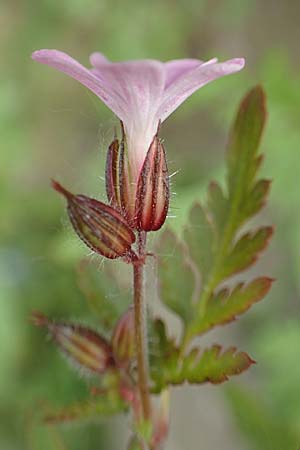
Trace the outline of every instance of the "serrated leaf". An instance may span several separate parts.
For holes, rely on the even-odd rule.
[[[225,239],[229,240],[234,233],[242,225],[244,220],[248,219],[251,215],[257,212],[263,204],[262,200],[265,196],[265,188],[258,189],[259,195],[254,187],[256,174],[262,160],[262,156],[257,154],[260,141],[266,120],[265,97],[264,93],[261,87],[257,86],[250,91],[245,97],[241,103],[234,123],[230,133],[227,148],[227,175],[228,197],[228,212],[227,223],[224,231],[225,235]],[[244,213],[248,208],[248,214]]]
[[[195,352],[191,352],[186,361],[184,361],[183,368],[185,379],[191,383],[198,383],[210,382],[214,384],[218,384],[228,380],[229,376],[235,375],[239,374],[249,368],[254,362],[245,352],[238,352],[235,347],[231,347],[222,352],[222,347],[215,345],[210,348],[205,350],[200,355]]]
[[[237,284],[233,289],[223,288],[212,296],[207,304],[207,307],[204,315],[195,320],[191,327],[192,333],[199,335],[218,325],[224,324],[235,320],[238,315],[240,315],[246,311],[254,304],[261,300],[266,295],[270,288],[273,280],[266,277],[262,277],[256,279],[248,284],[242,283]]]
[[[235,375],[240,373],[247,369],[254,361],[244,352],[238,352],[232,347],[224,351],[220,346],[216,345],[202,351],[197,348],[193,348],[186,357],[183,355],[180,348],[176,345],[175,341],[167,336],[165,325],[161,320],[157,320],[153,323],[152,334],[152,346],[150,351],[151,361],[151,378],[153,383],[152,390],[153,393],[159,393],[170,384],[175,385],[181,384],[185,382],[200,384],[207,382],[215,384],[221,383],[227,380],[229,376]]]
[[[253,180],[262,159],[256,156],[266,119],[265,96],[261,87],[257,86],[250,91],[241,102],[239,110],[230,133],[227,149],[228,185],[230,198],[234,198],[236,203],[238,203],[238,199],[242,199],[247,195],[247,191]]]
[[[176,356],[172,355],[165,360],[159,371],[153,374],[152,378],[155,384],[154,392],[158,392],[169,385],[178,385],[187,382],[194,384],[202,384],[208,382],[214,384],[218,384],[227,380],[231,376],[239,374],[249,368],[254,362],[245,352],[237,352],[236,348],[231,347],[224,351],[217,344],[209,348],[202,351],[199,349],[192,349],[188,355],[183,358],[180,357],[179,352]]]
[[[252,189],[249,193],[247,200],[241,206],[239,212],[239,219],[241,224],[250,218],[255,215],[264,207],[270,188],[271,184],[270,180],[263,179],[256,182]]]
[[[259,255],[265,248],[268,244],[273,232],[273,227],[267,226],[259,229],[254,232],[247,232],[235,243],[233,248],[227,256],[226,261],[219,275],[220,280],[223,280],[251,266],[257,259]]]
[[[74,403],[74,404],[58,409],[50,410],[45,414],[44,419],[47,423],[55,424],[59,424],[77,421],[84,421],[94,419],[106,418],[113,415],[126,411],[128,407],[116,391],[111,391],[100,396],[83,401]]]
[[[158,263],[160,279],[160,296],[163,303],[176,314],[179,315],[186,325],[190,320],[194,312],[192,301],[195,289],[195,276],[188,261],[186,251],[183,245],[174,233],[170,230],[166,230],[161,235],[157,246],[159,250],[159,261]]]
[[[189,219],[184,231],[184,238],[189,247],[190,253],[193,260],[201,270],[202,278],[202,282],[206,280],[212,265],[213,259],[213,251],[214,235],[211,223],[210,222],[205,211],[199,203],[197,203],[192,208],[189,217]]]
[[[100,325],[103,330],[110,333],[114,325],[122,313],[130,303],[129,296],[126,291],[120,289],[112,273],[108,271],[107,266],[99,271],[99,266],[92,261],[83,260],[77,268],[78,282],[79,287],[85,297],[90,308],[94,314],[96,314]]]
[[[247,94],[241,104],[229,137],[227,153],[227,194],[224,194],[219,185],[215,183],[210,184],[208,199],[204,215],[203,210],[193,208],[189,217],[192,227],[187,223],[185,237],[192,258],[200,271],[202,280],[201,293],[192,325],[187,328],[183,346],[193,338],[193,330],[202,329],[206,314],[206,309],[210,308],[209,302],[216,296],[215,292],[224,280],[245,269],[255,262],[259,255],[266,246],[272,233],[271,227],[265,227],[255,232],[248,232],[241,237],[237,239],[237,233],[244,224],[252,215],[256,214],[265,203],[270,184],[268,180],[256,180],[257,172],[263,158],[258,153],[258,148],[266,118],[264,93],[260,87],[256,87]],[[250,293],[245,299],[239,298],[236,306],[238,314],[246,310],[245,305],[249,305],[255,302],[255,295],[252,300]],[[210,224],[211,233],[207,233],[207,228],[202,225],[206,216],[210,219],[205,222]],[[225,311],[220,303],[220,323],[225,323],[222,318]],[[213,324],[217,325],[216,305],[214,304],[214,317]],[[231,311],[234,317],[235,312]],[[229,305],[234,306],[234,302]]]

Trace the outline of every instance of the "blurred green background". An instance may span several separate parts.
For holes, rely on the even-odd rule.
[[[226,331],[226,340],[249,352],[259,363],[249,373],[231,381],[225,387],[201,387],[196,410],[187,403],[180,419],[180,402],[176,402],[169,449],[298,450],[300,443],[300,157],[300,129],[299,125],[300,95],[299,25],[300,1],[244,0],[151,0],[106,0],[2,0],[0,4],[0,47],[1,59],[0,82],[0,199],[1,203],[0,240],[0,448],[4,450],[67,450],[109,448],[110,434],[117,434],[114,422],[77,427],[52,428],[39,425],[36,414],[46,403],[62,405],[82,397],[86,391],[86,384],[72,372],[39,330],[33,329],[28,320],[31,309],[39,309],[55,317],[81,318],[92,323],[92,318],[77,285],[75,267],[88,252],[73,236],[60,200],[48,185],[50,177],[58,178],[74,191],[83,192],[103,198],[103,161],[117,120],[98,99],[77,83],[61,73],[33,62],[30,58],[31,51],[42,48],[57,48],[65,51],[87,65],[88,55],[97,49],[113,60],[144,58],[168,59],[190,57],[205,59],[217,56],[221,59],[244,56],[248,64],[241,73],[217,81],[196,93],[163,125],[162,134],[165,140],[171,172],[180,169],[173,181],[173,211],[177,218],[168,220],[174,227],[183,222],[187,207],[196,197],[202,198],[208,180],[223,177],[226,134],[238,102],[247,89],[261,82],[268,96],[269,120],[262,147],[266,154],[263,172],[274,180],[269,206],[259,221],[276,225],[276,234],[270,248],[259,264],[258,270],[277,279],[269,297]],[[196,402],[189,390],[184,397]],[[121,447],[112,443],[112,449]]]

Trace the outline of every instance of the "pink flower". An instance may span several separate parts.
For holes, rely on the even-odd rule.
[[[51,66],[67,74],[81,83],[98,96],[118,117],[124,124],[132,183],[136,186],[140,172],[150,145],[157,131],[159,122],[162,122],[184,101],[197,90],[206,84],[220,77],[237,72],[244,67],[244,59],[240,58],[218,63],[216,58],[206,62],[194,59],[171,60],[165,63],[155,60],[140,60],[117,63],[110,62],[102,53],[93,53],[90,58],[92,68],[88,69],[66,54],[56,50],[40,50],[33,53],[32,59]]]

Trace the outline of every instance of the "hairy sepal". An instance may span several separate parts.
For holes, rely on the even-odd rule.
[[[52,187],[66,198],[68,205],[68,215],[75,231],[82,241],[95,252],[110,259],[114,259],[123,256],[134,257],[131,247],[135,241],[135,237],[134,233],[126,221],[120,213],[112,207],[92,198],[82,195],[74,195],[61,186],[58,182],[52,181]]]
[[[165,152],[164,147],[159,138],[155,136],[151,144],[146,156],[138,181],[136,196],[135,211],[135,216],[136,226],[138,230],[151,231],[157,231],[165,223],[169,205],[169,178]]]

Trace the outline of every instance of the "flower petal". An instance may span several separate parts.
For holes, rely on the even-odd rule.
[[[103,80],[108,89],[112,89],[119,94],[119,100],[126,103],[126,112],[121,118],[125,123],[129,118],[135,118],[141,120],[147,118],[151,113],[157,109],[161,101],[165,84],[165,69],[163,63],[155,60],[147,60],[131,61],[119,63],[113,63],[106,61],[100,53],[91,55],[91,61],[94,67],[94,74],[102,80]]]
[[[90,58],[90,61],[91,65],[97,67],[98,64],[109,63],[109,61],[102,53],[98,52],[95,52],[91,54],[89,60]]]
[[[122,117],[125,113],[126,109],[124,105],[120,103],[118,98],[114,93],[101,79],[64,52],[44,49],[36,51],[31,55],[33,59],[41,63],[51,66],[75,79],[85,86],[99,97],[118,117]]]
[[[199,66],[204,63],[203,62],[203,61],[196,59],[179,59],[175,60],[171,60],[165,63],[166,73],[166,80],[165,89],[167,88],[182,75]]]
[[[176,80],[165,90],[164,97],[158,112],[158,119],[163,121],[181,104],[191,95],[197,90],[206,84],[220,77],[234,73],[241,70],[244,66],[245,62],[243,58],[237,58],[221,63],[216,63],[215,59],[201,65],[187,72]]]
[[[164,64],[155,60],[149,60],[129,61],[120,63],[102,62],[98,56],[92,55],[92,61],[94,65],[93,73],[102,81],[110,92],[113,92],[113,96],[118,99],[119,104],[124,105],[122,113],[117,116],[123,121],[130,155],[130,161],[133,178],[137,178],[150,145],[157,130],[158,123],[157,112],[163,98],[166,78],[166,70]]]

